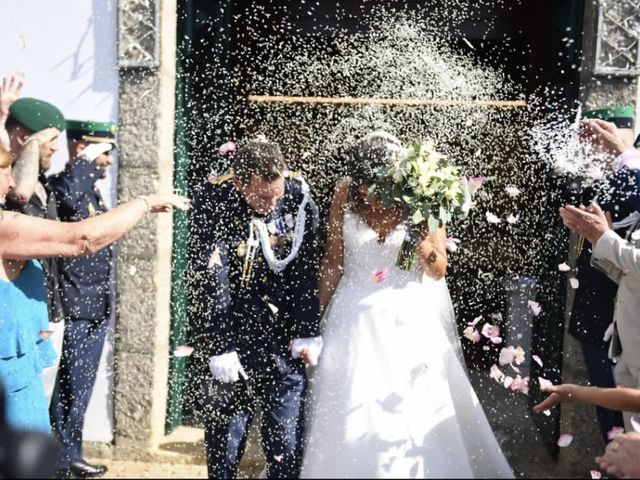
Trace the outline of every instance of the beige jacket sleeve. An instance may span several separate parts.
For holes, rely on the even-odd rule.
[[[603,234],[597,242],[593,250],[592,259],[592,265],[603,271],[610,278],[617,283],[620,283],[622,275],[632,275],[636,280],[640,281],[640,249],[622,238],[613,231],[609,230]]]

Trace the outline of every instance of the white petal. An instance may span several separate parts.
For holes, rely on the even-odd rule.
[[[494,214],[488,211],[486,213],[486,219],[488,223],[495,224],[500,223],[500,219]]]
[[[579,282],[577,278],[573,277],[571,277],[570,279],[569,277],[570,286],[574,289],[578,289],[579,287]]]
[[[567,272],[571,270],[571,267],[565,262],[562,263],[558,265],[558,270],[561,272]]]

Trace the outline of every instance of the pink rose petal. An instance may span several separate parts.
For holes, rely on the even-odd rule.
[[[494,337],[490,337],[490,341],[494,344],[501,344],[503,340],[502,339],[500,336],[492,336]]]
[[[592,479],[601,479],[602,475],[600,471],[596,470],[590,470],[590,474]]]
[[[567,272],[571,270],[571,267],[565,262],[562,263],[558,265],[558,270],[561,272]]]
[[[570,286],[574,289],[578,289],[579,287],[579,281],[577,278],[573,277],[572,276],[569,280]]]
[[[54,332],[54,330],[42,329],[44,330],[40,330],[38,334],[41,339],[43,340],[47,340]]]
[[[390,272],[391,271],[389,267],[384,267],[384,268],[374,271],[372,275],[373,275],[373,279],[375,283],[380,283],[386,279]]]
[[[237,147],[236,143],[232,141],[228,141],[219,147],[219,153],[220,155],[224,155],[228,153],[231,153],[236,151]]]
[[[500,223],[501,219],[491,212],[487,211],[486,214],[486,218],[487,222],[492,224],[496,224]]]
[[[460,240],[456,238],[452,237],[448,237],[445,241],[445,246],[448,251],[452,253],[454,253],[458,248],[459,243],[460,245]]]
[[[541,312],[542,311],[541,307],[538,302],[533,301],[529,300],[528,303],[529,308],[531,311],[533,315],[537,317]]]
[[[486,345],[481,348],[485,351],[490,351],[490,347]]]
[[[513,362],[515,356],[513,347],[503,347],[500,352],[499,359],[499,363],[502,367],[503,366],[510,364]]]
[[[500,331],[499,327],[491,324],[489,323],[485,323],[482,328],[481,332],[484,337],[489,338],[499,335]]]
[[[193,351],[193,347],[184,345],[179,345],[181,346],[176,346],[173,352],[173,356],[176,357],[187,357],[191,355]]]
[[[475,176],[473,177],[468,177],[467,180],[469,188],[472,194],[475,194],[485,181],[486,177],[482,176]]]
[[[500,383],[505,379],[505,374],[500,370],[496,364],[494,364],[490,367],[490,371],[489,376],[497,382]]]
[[[506,376],[503,382],[503,386],[506,388],[510,388],[514,381],[514,378],[510,377],[511,376]]]
[[[514,198],[518,196],[521,192],[517,187],[511,185],[504,188],[505,191],[509,196]]]
[[[521,378],[520,375],[517,375],[513,386],[512,384],[512,389],[515,390],[519,391],[524,394],[528,396],[529,390],[529,377]]]
[[[541,359],[538,355],[532,355],[532,359],[541,367],[543,367],[543,363]]]
[[[567,433],[560,435],[559,439],[558,437],[557,445],[562,448],[568,447],[572,442],[573,440],[573,435],[568,433]]]
[[[613,426],[607,433],[607,439],[612,440],[618,436],[624,434],[625,430],[623,427],[617,426]]]
[[[463,332],[463,336],[468,339],[474,343],[478,343],[481,339],[481,335],[480,334],[473,326],[468,326],[470,327],[465,328]]]
[[[468,325],[471,326],[475,326],[483,317],[481,316],[479,316],[475,318],[474,319],[472,322],[468,322],[467,326]]]

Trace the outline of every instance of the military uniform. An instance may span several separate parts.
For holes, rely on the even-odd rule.
[[[23,97],[12,103],[9,112],[9,122],[16,123],[33,133],[52,127],[62,131],[66,126],[64,117],[59,109],[46,101],[29,97]],[[44,203],[35,192],[24,206],[7,199],[5,207],[9,210],[18,211],[27,215],[55,220],[57,219],[56,200],[48,186],[43,172],[37,180],[43,186],[46,193],[46,199]],[[57,264],[55,259],[41,259],[47,287],[47,297],[49,321],[56,322],[62,320],[64,316],[60,297]]]
[[[59,259],[60,287],[65,318],[65,325],[61,356],[56,385],[51,404],[52,429],[64,447],[57,466],[59,470],[68,469],[71,463],[82,460],[82,433],[85,415],[92,393],[112,309],[111,271],[113,260],[113,247],[109,246],[95,253],[79,257]],[[81,157],[67,164],[63,171],[49,179],[49,184],[57,197],[59,218],[66,222],[74,222],[107,212],[107,207],[95,182],[104,175],[103,168],[88,160]],[[72,138],[80,132],[86,133],[90,126],[96,127],[96,123],[78,122],[70,120],[68,124],[68,137]],[[80,139],[84,141],[113,141],[113,133],[103,138]]]
[[[319,336],[319,304],[317,290],[316,215],[311,201],[304,209],[303,235],[297,254],[289,264],[279,272],[271,268],[261,245],[256,243],[252,234],[256,215],[232,183],[229,175],[204,184],[195,198],[190,227],[189,314],[192,342],[195,348],[194,365],[200,357],[200,373],[204,389],[198,395],[203,408],[207,410],[205,436],[209,477],[214,478],[234,478],[245,447],[248,428],[258,403],[263,410],[262,443],[267,460],[267,475],[276,478],[295,478],[299,475],[302,453],[304,398],[307,388],[306,370],[301,360],[292,358],[289,348],[292,339]],[[285,182],[285,193],[271,214],[259,218],[266,227],[275,256],[280,259],[287,256],[295,242],[295,223],[300,220],[298,211],[304,196],[301,181],[289,178]],[[206,368],[207,358],[236,350],[248,379],[224,385],[214,379]]]

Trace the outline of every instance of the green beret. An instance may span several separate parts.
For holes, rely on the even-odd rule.
[[[75,120],[66,120],[67,138],[70,140],[80,140],[90,142],[102,142],[115,144],[116,140],[116,124],[113,122],[104,122]]]
[[[624,106],[615,106],[604,108],[584,111],[582,117],[589,119],[601,119],[609,122],[613,122],[618,128],[633,128],[634,114],[633,106],[626,105]]]
[[[21,125],[28,130],[34,133],[49,127],[54,127],[60,131],[65,130],[65,119],[61,111],[53,105],[40,99],[26,97],[19,99],[12,103],[9,110],[9,120]]]

